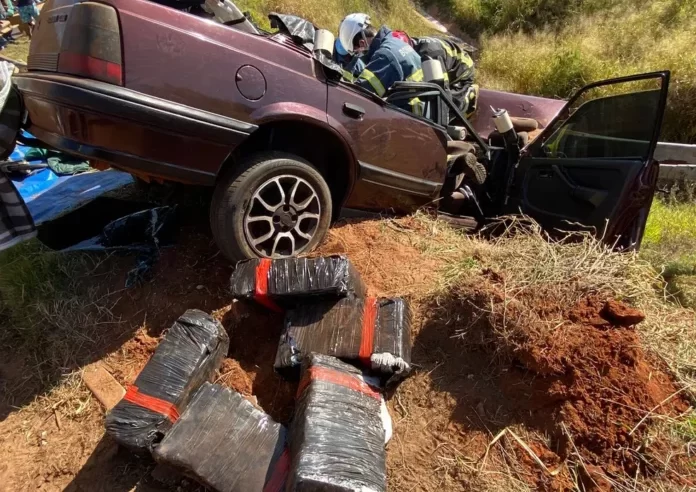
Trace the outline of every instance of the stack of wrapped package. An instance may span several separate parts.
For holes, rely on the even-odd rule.
[[[205,383],[178,420],[155,450],[154,457],[159,462],[173,467],[213,489],[222,492],[282,492],[285,488],[289,465],[289,455],[285,448],[287,430],[236,392],[218,385]]]
[[[284,331],[281,336],[274,367],[281,373],[286,374],[298,369],[306,355],[312,352],[329,355],[355,363],[393,382],[406,376],[410,369],[410,356],[411,348],[410,337],[411,319],[408,303],[402,298],[377,298],[369,297],[364,299],[356,298],[344,298],[337,301],[303,305],[286,312]]]
[[[379,492],[386,490],[386,469],[385,442],[391,434],[391,425],[382,393],[382,385],[400,381],[410,371],[410,316],[408,302],[399,298],[365,298],[366,290],[354,266],[343,256],[307,259],[251,260],[239,263],[230,281],[234,297],[252,299],[270,309],[285,312],[285,325],[276,355],[275,367],[281,373],[300,377],[293,418],[288,431],[235,391],[207,382],[227,352],[229,341],[222,327],[209,316],[199,311],[187,311],[170,329],[124,399],[107,415],[107,431],[119,442],[131,448],[151,451],[157,461],[196,479],[208,487],[221,492],[280,492],[284,491]]]
[[[291,467],[288,479],[287,491],[310,491],[319,490],[327,492],[377,492],[386,490],[385,432],[381,416],[382,397],[379,391],[368,384],[359,370],[330,356],[311,354],[304,359],[294,416],[290,429],[290,440]]]
[[[229,338],[222,325],[207,314],[198,310],[187,310],[169,329],[159,344],[153,355],[132,385],[127,388],[126,395],[106,416],[106,431],[115,441],[135,451],[152,451],[153,445],[158,443],[179,417],[198,388],[213,376],[228,352]]]
[[[239,262],[230,280],[232,296],[239,298],[253,299],[258,303],[276,311],[304,302],[319,299],[334,299],[346,297],[364,297],[365,288],[359,275],[349,260],[341,255],[316,258],[293,258],[272,260],[268,259],[256,259]]]

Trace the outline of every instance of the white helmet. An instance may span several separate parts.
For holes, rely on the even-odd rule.
[[[354,37],[370,25],[370,16],[364,13],[353,13],[345,17],[339,26],[339,30],[338,39],[343,47],[348,53],[352,54],[354,53],[353,42]]]

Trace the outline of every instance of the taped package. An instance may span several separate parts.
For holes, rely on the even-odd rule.
[[[131,386],[127,388],[125,397],[106,415],[106,431],[115,441],[136,451],[152,451],[153,445],[160,441],[172,425],[176,422],[195,392],[203,383],[212,378],[229,349],[229,338],[223,326],[207,314],[198,310],[187,310],[168,330],[157,347],[153,355]]]
[[[381,393],[366,383],[358,369],[333,357],[310,353],[303,363],[303,374],[299,385],[294,418],[291,425],[289,443],[291,464],[287,491],[321,490],[327,492],[380,492],[386,490],[385,435],[381,414],[383,401]]]
[[[179,419],[155,449],[154,456],[159,463],[172,466],[208,487],[220,492],[280,492],[284,490],[289,467],[289,454],[286,448],[286,429],[237,393],[219,385],[205,383],[197,393]]]
[[[231,277],[231,292],[234,297],[252,299],[261,304],[274,310],[279,311],[302,302],[350,297],[364,297],[366,289],[357,271],[345,256],[330,256],[315,258],[256,259],[239,262]]]
[[[311,352],[332,356],[353,362],[394,382],[406,376],[410,370],[411,348],[410,332],[411,320],[408,302],[401,298],[378,298],[370,297],[364,299],[346,298],[333,302],[303,305],[288,311],[285,318],[285,327],[280,340],[275,362],[275,369],[284,374],[298,371],[304,357]]]

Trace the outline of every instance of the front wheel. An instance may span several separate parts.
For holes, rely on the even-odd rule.
[[[308,162],[291,154],[272,152],[252,155],[238,166],[231,168],[218,184],[214,192],[210,212],[211,228],[216,241],[225,256],[232,261],[258,257],[281,258],[290,257],[313,250],[323,239],[329,227],[332,214],[331,193],[322,175]]]

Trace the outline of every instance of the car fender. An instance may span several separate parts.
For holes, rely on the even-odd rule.
[[[259,108],[250,115],[251,122],[260,127],[265,124],[283,121],[295,121],[315,125],[337,137],[341,143],[350,163],[348,171],[349,179],[346,196],[349,196],[358,175],[358,163],[354,150],[354,143],[345,127],[334,118],[318,108],[297,102],[278,102]]]

